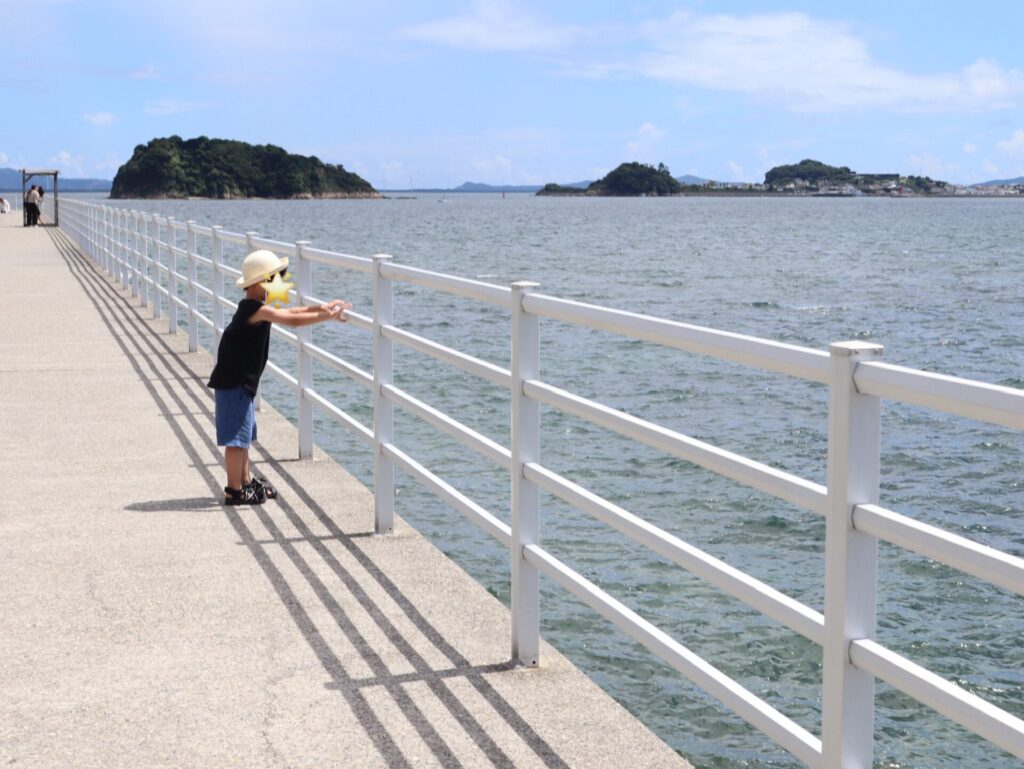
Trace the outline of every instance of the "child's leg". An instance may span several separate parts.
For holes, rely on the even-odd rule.
[[[227,474],[227,486],[233,489],[241,489],[243,482],[243,473],[247,472],[248,456],[248,450],[238,447],[229,446],[225,448],[225,462]]]
[[[242,483],[248,485],[251,481],[251,477],[249,463],[249,451],[247,447],[244,451],[244,458],[241,477]]]

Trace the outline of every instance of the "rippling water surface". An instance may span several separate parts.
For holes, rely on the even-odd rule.
[[[1024,200],[808,199],[548,199],[529,196],[422,195],[414,199],[367,201],[121,201],[117,204],[288,241],[310,239],[316,246],[358,255],[389,252],[398,262],[501,284],[532,278],[547,293],[821,349],[836,340],[871,340],[884,345],[887,362],[1023,387],[1021,289]],[[556,385],[824,484],[827,396],[821,386],[542,320],[542,377]],[[823,521],[814,515],[546,408],[542,413],[543,464],[819,610],[823,599]],[[820,649],[595,521],[549,498],[543,498],[543,543],[568,564],[815,733],[820,730]],[[1018,433],[909,407],[883,403],[881,504],[1024,557],[1024,500],[1020,486],[1022,439]],[[1024,718],[1024,603],[1020,598],[883,543],[879,549],[878,637],[884,644]],[[558,588],[544,583],[542,634],[698,767],[797,767],[794,759]],[[881,683],[877,686],[876,767],[1019,767],[1018,761]],[[507,367],[509,358],[507,312],[401,285],[396,290],[396,319],[403,327]],[[395,355],[398,385],[506,446],[509,440],[507,392],[402,349]],[[399,473],[399,512],[501,599],[508,602],[508,557],[501,547]],[[507,522],[508,476],[408,415],[397,416],[397,444]],[[366,483],[372,483],[372,458],[362,444],[323,420],[316,440]],[[369,278],[315,267],[317,296],[344,296],[369,314]],[[367,335],[352,328],[316,328],[317,340],[369,371],[371,359]],[[317,385],[365,424],[371,423],[368,392],[317,369]],[[293,417],[292,398],[268,376],[268,398]],[[294,356],[279,342],[274,358],[291,368]]]

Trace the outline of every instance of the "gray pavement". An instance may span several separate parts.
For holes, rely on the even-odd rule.
[[[319,451],[313,460],[298,461],[294,427],[266,405],[259,418],[261,440],[253,452],[257,465],[282,492],[282,499],[257,508],[227,508],[218,503],[224,476],[212,429],[212,399],[204,384],[212,364],[206,352],[188,353],[185,334],[170,335],[54,228],[20,228],[20,216],[0,216],[0,263],[4,267],[4,328],[0,340],[0,477],[5,485],[0,500],[0,765],[19,767],[523,767],[688,767],[687,763],[546,644],[540,670],[509,666],[509,610],[400,519],[394,537],[373,536],[372,499],[367,489]]]

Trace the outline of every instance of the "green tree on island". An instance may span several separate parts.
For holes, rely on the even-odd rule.
[[[637,162],[620,163],[620,165],[600,180],[594,182],[584,190],[555,184],[547,184],[537,195],[632,196],[659,196],[679,194],[683,191],[683,186],[671,174],[669,170],[662,162],[657,167]]]
[[[131,159],[119,168],[111,189],[111,198],[177,198],[192,197],[225,198],[376,197],[377,193],[369,183],[340,165],[325,164],[317,158],[292,154],[275,145],[251,145],[244,142],[200,137],[184,141],[178,136],[154,139],[147,144],[136,146]]]

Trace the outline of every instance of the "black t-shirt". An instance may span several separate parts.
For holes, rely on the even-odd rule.
[[[255,395],[269,354],[271,323],[266,321],[250,323],[249,319],[264,303],[253,299],[243,299],[239,303],[235,314],[223,333],[219,344],[216,364],[207,386],[216,389],[227,389],[242,386]]]

